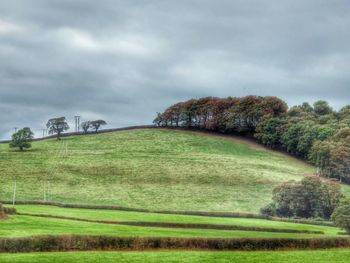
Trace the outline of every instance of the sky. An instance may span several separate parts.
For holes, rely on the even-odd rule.
[[[108,128],[151,123],[157,112],[178,101],[208,96],[220,97],[254,95],[270,95],[280,97],[291,106],[306,101],[313,102],[320,99],[327,100],[336,110],[350,103],[350,2],[346,0],[341,1],[317,0],[269,0],[216,0],[142,0],[136,1],[114,0],[0,0],[0,139],[9,138],[15,127],[31,127],[39,138],[48,118],[65,116],[74,130],[74,115],[80,115],[82,120],[103,119],[108,122]]]

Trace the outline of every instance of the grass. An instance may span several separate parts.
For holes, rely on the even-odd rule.
[[[45,188],[47,201],[82,204],[114,205],[155,210],[173,210],[235,212],[258,212],[261,207],[270,202],[272,189],[279,184],[288,180],[299,180],[305,175],[315,173],[315,168],[301,161],[281,153],[271,151],[251,142],[241,139],[190,132],[160,129],[143,129],[137,130],[66,138],[61,141],[47,140],[33,143],[33,148],[25,152],[21,152],[9,149],[7,145],[0,145],[0,199],[10,200],[12,196],[14,179],[17,183],[17,200],[32,200],[43,201]],[[335,237],[341,230],[334,227],[321,226],[247,218],[228,218],[120,211],[67,208],[35,205],[17,205],[17,210],[22,213],[45,214],[106,221],[159,222],[230,225],[267,228],[322,231],[325,235],[249,231],[147,227],[123,225],[115,225],[59,219],[16,215],[11,215],[9,219],[0,222],[0,237],[24,237],[42,235],[60,235],[65,234],[117,236],[205,238],[297,238]],[[236,262],[347,262],[350,255],[349,250],[318,250],[314,251],[242,252],[174,251],[124,252],[81,252],[57,253],[0,254],[0,262],[36,262],[40,263],[55,262]],[[343,186],[344,193],[349,195],[350,190],[349,186]]]
[[[136,222],[140,221],[147,222],[162,222],[181,223],[204,224],[233,225],[252,227],[301,230],[323,231],[326,236],[336,236],[338,232],[342,231],[338,228],[334,227],[320,226],[305,224],[300,224],[285,222],[267,220],[261,219],[239,218],[225,218],[215,217],[195,216],[168,214],[146,213],[139,212],[100,210],[86,209],[64,208],[51,206],[29,205],[17,205],[16,208],[18,212],[23,213],[42,214],[46,214],[87,219],[111,221],[119,221]]]
[[[59,235],[66,234],[89,235],[101,235],[127,237],[127,236],[150,237],[193,237],[222,238],[239,238],[243,237],[262,238],[302,238],[323,237],[326,235],[312,234],[276,233],[270,232],[239,231],[200,229],[163,228],[157,227],[144,227],[121,225],[114,225],[85,222],[81,222],[69,220],[46,218],[42,218],[27,216],[11,216],[9,220],[0,221],[0,237],[22,237],[40,235]]]
[[[110,205],[152,209],[212,211],[258,212],[260,208],[270,202],[272,189],[277,185],[291,179],[300,180],[303,175],[315,173],[314,167],[283,154],[267,150],[253,143],[238,139],[199,133],[160,129],[144,129],[103,134],[71,137],[60,140],[47,140],[33,143],[33,148],[23,153],[9,148],[8,145],[0,145],[1,156],[0,161],[0,199],[11,200],[15,177],[17,181],[17,200],[44,200],[44,185],[47,185],[47,200],[59,202]]]
[[[300,263],[314,262],[323,263],[335,262],[340,263],[345,263],[349,262],[350,254],[350,250],[341,249],[337,250],[325,250],[303,251],[288,251],[266,252],[220,252],[176,251],[139,252],[78,252],[56,253],[40,253],[18,254],[1,254],[0,263],[72,263],[90,263],[101,262],[105,263],[120,262],[128,263],[141,262],[173,263],[177,262],[190,263],[204,263],[219,262],[226,263],[230,262],[241,263],[264,263],[277,262]]]

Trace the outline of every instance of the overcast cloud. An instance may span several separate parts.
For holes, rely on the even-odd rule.
[[[155,113],[180,100],[208,96],[277,95],[292,105],[306,101],[313,102],[319,99],[326,99],[337,109],[350,103],[350,1],[308,0],[273,1],[199,0],[156,0],[133,1],[112,0],[0,0],[0,138],[8,138],[14,127],[31,126],[39,137],[48,117],[65,116],[71,121],[76,113],[86,119],[101,118],[107,120],[109,128],[151,123]]]

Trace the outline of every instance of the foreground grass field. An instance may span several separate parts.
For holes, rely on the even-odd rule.
[[[41,253],[19,254],[1,254],[0,261],[2,263],[72,263],[92,263],[101,262],[105,263],[120,262],[128,263],[141,262],[149,263],[153,262],[166,263],[185,262],[191,263],[195,262],[208,263],[214,262],[257,263],[286,262],[291,263],[306,263],[311,262],[328,263],[332,262],[341,263],[345,263],[349,262],[350,254],[350,250],[342,250],[337,250],[294,251],[262,252],[207,252],[185,251],[178,252],[174,251],[144,252],[80,252],[58,253]]]
[[[300,224],[285,222],[266,220],[262,219],[242,218],[228,218],[216,217],[194,216],[185,215],[167,214],[150,213],[110,210],[79,209],[73,208],[63,208],[51,206],[29,205],[17,205],[16,208],[19,213],[43,214],[60,216],[73,217],[85,219],[128,222],[161,222],[182,223],[199,224],[234,225],[248,227],[283,229],[300,230],[321,231],[325,232],[325,236],[336,236],[338,232],[341,232],[340,228],[305,224]]]
[[[314,173],[315,169],[303,162],[279,153],[266,150],[256,144],[238,139],[209,135],[198,133],[159,129],[144,129],[103,134],[65,138],[61,141],[49,140],[33,143],[33,148],[23,153],[11,149],[6,145],[0,145],[1,156],[0,161],[0,199],[11,200],[15,177],[17,181],[17,200],[44,200],[44,189],[46,189],[47,200],[70,203],[103,204],[111,204],[129,207],[172,210],[187,210],[255,212],[270,201],[272,188],[284,181],[294,179],[298,180],[304,175]]]

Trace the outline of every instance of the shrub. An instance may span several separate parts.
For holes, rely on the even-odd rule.
[[[343,200],[337,209],[336,208],[334,212],[332,215],[332,220],[333,220],[335,225],[342,228],[349,234],[350,234],[350,200]]]
[[[338,205],[341,197],[342,197],[340,185],[336,182],[328,181],[323,182],[321,179],[315,176],[308,176],[299,182],[291,181],[284,183],[273,190],[273,203],[268,206],[261,209],[261,212],[266,215],[270,215],[274,213],[275,215],[285,217],[295,217],[314,218],[319,217],[329,219],[334,210]]]
[[[264,207],[260,209],[260,213],[263,215],[269,216],[273,216],[276,215],[276,207],[275,203],[271,203],[269,204]]]

